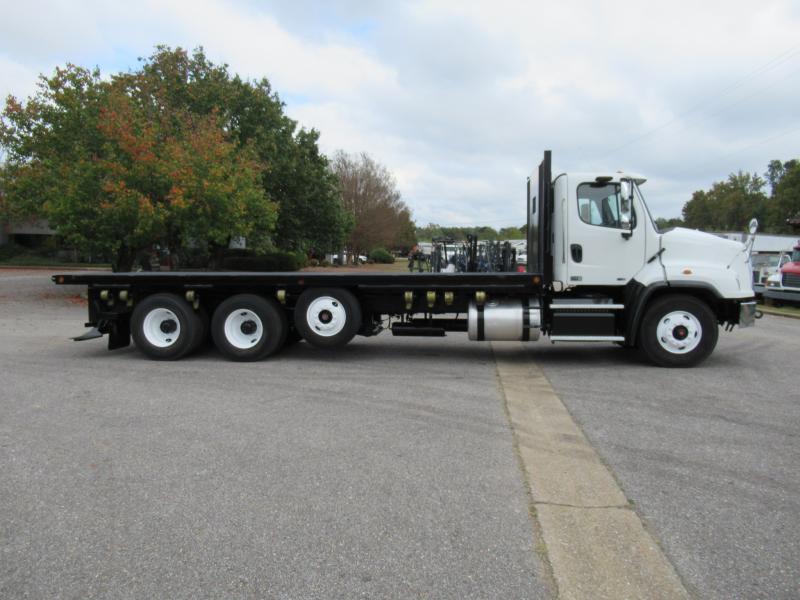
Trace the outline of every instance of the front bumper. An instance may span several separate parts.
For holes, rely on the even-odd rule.
[[[755,323],[757,303],[754,301],[740,302],[739,321],[739,328],[752,327]]]
[[[771,288],[767,287],[764,292],[764,297],[771,299],[778,300],[784,300],[800,302],[800,291],[787,291],[780,289]]]

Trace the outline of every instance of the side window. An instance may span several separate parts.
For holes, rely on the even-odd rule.
[[[580,219],[587,224],[618,229],[622,229],[623,225],[620,216],[620,200],[618,184],[608,183],[604,184],[590,183],[585,183],[578,186],[578,210]],[[635,214],[631,225],[635,226]]]

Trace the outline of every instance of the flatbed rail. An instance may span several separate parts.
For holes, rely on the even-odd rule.
[[[118,289],[132,287],[158,288],[163,287],[190,289],[212,289],[218,287],[277,287],[293,290],[303,289],[310,286],[319,287],[346,287],[370,291],[379,289],[392,290],[447,289],[467,289],[499,291],[538,291],[541,287],[541,276],[530,273],[382,273],[252,272],[174,271],[176,272],[163,272],[99,273],[95,272],[58,274],[51,277],[55,283],[61,285],[86,285],[90,287],[106,287]]]

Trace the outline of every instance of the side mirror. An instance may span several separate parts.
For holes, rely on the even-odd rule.
[[[631,184],[629,180],[622,180],[620,183],[620,192],[621,198],[624,202],[625,200],[630,201],[633,195],[633,190]]]
[[[750,235],[754,235],[757,231],[758,227],[758,223],[757,219],[753,218],[754,219],[751,219],[748,226],[748,230]]]
[[[633,192],[633,186],[629,180],[622,180],[620,183],[620,197],[619,212],[621,228],[627,232],[632,231],[632,214]],[[627,239],[630,237],[630,233],[623,233],[623,237]]]

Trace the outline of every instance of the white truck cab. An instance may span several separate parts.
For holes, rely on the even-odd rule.
[[[754,323],[755,303],[750,258],[756,223],[751,223],[751,235],[747,245],[683,227],[660,232],[649,213],[642,191],[646,178],[632,173],[600,173],[568,172],[550,175],[550,154],[545,152],[545,159],[528,183],[529,231],[529,272],[541,272],[551,291],[544,320],[552,341],[612,341],[630,346],[640,346],[655,363],[673,366],[696,364],[710,353],[716,343],[718,325],[747,327]]]
[[[645,286],[660,282],[681,285],[698,285],[711,288],[726,298],[753,298],[748,248],[743,244],[700,231],[678,228],[663,233],[658,230],[647,208],[640,187],[646,180],[640,176],[627,174],[563,173],[554,179],[553,244],[553,279],[564,290],[593,286],[626,286],[633,280]]]

